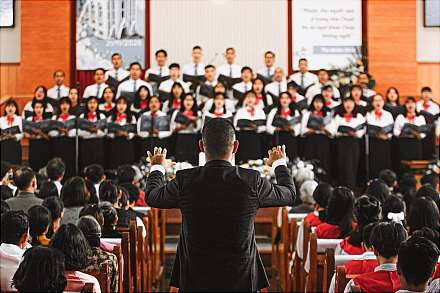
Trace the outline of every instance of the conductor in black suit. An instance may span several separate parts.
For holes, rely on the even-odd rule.
[[[165,169],[169,167],[166,158],[166,149],[155,148],[153,154],[147,152],[152,165],[147,182],[146,191],[147,202],[150,206],[163,209],[180,208],[182,215],[182,228],[170,284],[182,291],[256,291],[269,286],[260,256],[256,247],[254,221],[259,208],[293,205],[295,197],[295,186],[291,175],[286,165],[285,147],[278,146],[268,151],[269,158],[265,162],[273,168],[276,176],[277,184],[273,184],[261,177],[259,172],[231,165],[230,161],[238,149],[239,143],[235,138],[234,128],[230,122],[221,118],[214,118],[206,124],[202,133],[202,139],[199,143],[200,149],[206,153],[206,166],[178,171],[175,178],[166,184],[164,179]]]

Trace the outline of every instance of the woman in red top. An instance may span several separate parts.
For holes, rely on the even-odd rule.
[[[326,211],[327,206],[329,198],[333,191],[333,187],[327,183],[320,183],[316,188],[313,193],[313,197],[315,201],[314,211],[309,213],[304,219],[304,221],[308,222],[311,227],[315,227],[321,224],[325,221]]]

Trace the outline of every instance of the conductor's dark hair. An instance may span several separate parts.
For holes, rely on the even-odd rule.
[[[333,191],[333,187],[329,184],[324,182],[318,184],[313,193],[313,197],[315,201],[320,207],[324,209],[325,210],[319,211],[319,219],[323,222],[325,222],[326,216],[326,210],[328,205],[328,201]]]
[[[440,236],[439,231],[435,230],[432,229],[427,227],[424,227],[420,229],[415,231],[412,233],[412,237],[422,237],[426,238],[434,243],[438,248],[440,241]]]
[[[251,68],[248,66],[243,66],[241,70],[241,74],[242,73],[245,71],[250,71],[251,74],[253,72]]]
[[[432,92],[432,89],[430,87],[426,86],[424,86],[423,88],[422,86],[421,93],[426,92]]]
[[[102,166],[98,164],[93,164],[88,166],[87,166],[84,171],[84,174],[87,179],[91,181],[95,184],[98,184],[102,179],[104,175],[104,170]]]
[[[139,67],[142,71],[142,67],[141,64],[138,62],[132,62],[129,67],[130,70],[133,66],[139,66]]]
[[[116,52],[112,54],[111,57],[112,58],[116,56],[118,56],[122,57],[120,53],[118,52]]]
[[[429,171],[421,178],[420,183],[423,185],[428,184],[432,186],[434,188],[436,188],[439,183],[439,175],[432,171]]]
[[[373,248],[378,251],[379,255],[385,258],[389,258],[398,255],[398,251],[399,247],[403,241],[407,238],[407,233],[404,227],[400,223],[390,222],[380,222],[374,227],[370,237],[370,241]]]
[[[32,181],[36,175],[34,171],[29,167],[21,167],[15,171],[13,176],[14,182],[18,190],[23,190],[31,186]]]
[[[270,51],[266,51],[264,54],[265,58],[268,54],[270,54],[274,57],[275,57],[275,53],[269,50]]]
[[[41,185],[37,196],[42,199],[44,199],[48,197],[57,196],[59,196],[57,187],[53,181],[45,180]]]
[[[50,212],[46,207],[38,205],[32,207],[28,210],[29,220],[30,225],[29,230],[30,235],[32,238],[32,244],[38,244],[37,238],[44,233],[51,223],[51,219]]]
[[[6,101],[5,104],[4,112],[3,116],[4,116],[8,115],[6,113],[6,107],[10,106],[14,106],[16,110],[15,113],[17,116],[19,112],[19,108],[17,103],[14,99],[10,99]]]
[[[174,68],[180,69],[180,65],[177,63],[171,63],[169,66],[170,71],[173,67]]]
[[[387,185],[389,187],[394,187],[397,181],[397,176],[395,172],[389,169],[384,169],[379,172],[379,178],[384,181]]]
[[[47,172],[48,178],[54,181],[59,179],[64,175],[66,167],[65,164],[61,158],[57,157],[55,157],[48,162],[46,166],[46,170]]]
[[[345,187],[336,187],[333,192],[329,199],[327,210],[327,217],[326,221],[328,224],[337,225],[341,231],[338,238],[345,238],[352,230],[353,210],[353,206],[354,202],[353,193],[349,188]]]
[[[46,207],[49,211],[51,216],[52,221],[57,219],[61,217],[64,208],[64,204],[58,196],[52,196],[44,199],[42,206]]]
[[[377,222],[371,223],[365,226],[362,231],[362,241],[364,245],[368,248],[371,248],[372,246],[370,239],[371,241],[371,235],[374,228],[378,223]]]
[[[429,184],[425,184],[420,188],[419,189],[416,194],[416,198],[424,197],[432,199],[436,204],[438,208],[440,205],[440,199],[439,194],[435,188]]]
[[[160,49],[156,51],[155,54],[156,58],[160,53],[164,54],[165,57],[169,56],[167,55],[167,51],[163,49]]]
[[[352,231],[348,240],[350,244],[354,246],[361,247],[361,243],[363,242],[362,233],[364,227],[371,223],[378,222],[380,220],[381,210],[381,204],[376,198],[363,195],[356,200],[354,207],[354,214],[357,224],[356,230]]]
[[[1,243],[12,244],[17,245],[24,234],[28,233],[29,227],[29,222],[28,215],[24,211],[21,210],[17,211],[7,211],[1,215]]]
[[[113,181],[109,180],[105,180],[100,184],[99,191],[99,197],[101,202],[104,201],[110,202],[112,204],[116,203],[118,200],[119,192],[118,194],[118,189],[116,185]]]
[[[67,280],[65,276],[65,257],[58,249],[37,246],[29,249],[23,254],[23,259],[13,277],[12,282],[13,286],[20,292],[63,292],[67,284]]]
[[[128,183],[132,183],[134,180],[136,176],[136,172],[132,165],[128,164],[124,164],[124,165],[119,166],[117,170],[117,178],[118,184]]]
[[[404,278],[407,284],[416,286],[426,284],[434,272],[440,252],[437,246],[431,241],[423,237],[412,237],[404,242],[403,241],[399,249],[397,266],[398,274],[403,275]]]
[[[192,48],[193,51],[197,49],[202,50],[201,46],[197,45]]]
[[[374,179],[368,186],[366,190],[366,194],[377,199],[383,204],[390,194],[388,187],[388,186],[383,180],[379,179]]]
[[[98,67],[100,68],[96,68],[94,71],[94,75],[95,74],[99,71],[102,71],[102,73],[105,73],[105,69],[101,67]]]
[[[87,216],[91,216],[96,219],[96,220],[100,225],[102,228],[104,225],[104,217],[101,209],[100,209],[98,204],[89,204],[80,210],[79,217]]]
[[[437,230],[439,227],[439,216],[440,218],[438,207],[432,199],[424,197],[413,199],[410,209],[408,220],[409,232],[411,233],[424,227],[426,227]]]
[[[202,138],[204,145],[206,154],[213,158],[221,158],[228,154],[230,150],[235,139],[235,131],[233,126],[231,122],[225,119],[221,118],[216,118],[209,120],[204,127],[202,133]]]
[[[63,203],[66,208],[71,207],[79,207],[83,206],[89,202],[90,195],[87,191],[86,185],[84,179],[80,177],[72,177],[67,180],[63,186],[61,190],[61,199]]]
[[[62,225],[52,238],[50,242],[50,247],[55,248],[61,251],[65,256],[65,270],[70,271],[77,271],[85,269],[88,264],[88,257],[90,253],[90,249],[89,245],[82,232],[78,227],[71,223]]]

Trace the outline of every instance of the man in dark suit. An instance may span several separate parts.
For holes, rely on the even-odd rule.
[[[169,164],[166,159],[166,149],[155,148],[153,154],[147,152],[152,166],[147,182],[146,191],[147,202],[150,206],[164,209],[179,208],[182,214],[182,228],[172,275],[170,285],[184,291],[257,291],[269,285],[260,256],[257,249],[255,239],[254,222],[258,208],[293,205],[295,197],[295,186],[291,175],[286,165],[285,147],[276,147],[268,152],[267,164],[275,169],[277,184],[273,184],[262,178],[257,171],[233,166],[230,162],[238,147],[233,126],[228,120],[217,118],[208,122],[203,129],[202,139],[199,143],[201,150],[206,153],[206,166],[177,171],[176,178],[165,184],[164,173]]]

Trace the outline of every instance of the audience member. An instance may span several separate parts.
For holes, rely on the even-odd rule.
[[[41,185],[41,186],[38,193],[38,197],[44,200],[45,198],[55,196],[59,196],[60,194],[56,185],[53,181],[44,181]]]
[[[53,197],[49,197],[45,198],[42,204],[45,207],[50,211],[51,223],[46,237],[51,238],[54,233],[58,230],[61,224],[61,221],[64,216],[64,205],[60,198],[57,196],[51,196]]]
[[[438,208],[440,208],[440,198],[439,194],[431,184],[425,184],[417,190],[416,194],[416,198],[424,197],[429,198],[435,202]]]
[[[427,227],[437,231],[439,231],[439,217],[440,219],[439,211],[436,205],[432,199],[424,197],[414,199],[409,212],[408,220],[409,234],[412,234],[412,232],[423,228],[423,227]]]
[[[105,180],[104,170],[103,167],[97,164],[93,164],[91,165],[86,167],[84,171],[84,173],[85,179],[90,180],[95,186],[96,192],[99,198],[99,186],[101,182]]]
[[[41,245],[44,246],[48,246],[50,239],[48,239],[46,235],[47,235],[51,221],[50,211],[46,207],[42,206],[35,206],[30,208],[28,212],[29,216],[29,225],[30,223],[29,231],[31,238],[31,242],[32,246],[37,246]]]
[[[390,194],[390,192],[388,186],[383,180],[379,179],[373,179],[369,184],[367,188],[365,193],[370,196],[374,197],[379,200],[380,203],[383,204]]]
[[[383,204],[382,209],[382,219],[385,221],[393,221],[405,225],[405,218],[407,210],[404,202],[399,195],[397,195],[391,194],[386,200]]]
[[[301,204],[295,206],[288,212],[291,213],[309,213],[313,211],[314,207],[315,201],[313,197],[313,194],[318,184],[315,180],[306,180],[301,186],[299,192],[301,203]]]
[[[324,222],[326,218],[326,212],[328,201],[330,197],[333,192],[333,188],[330,184],[326,183],[320,183],[316,188],[313,193],[313,197],[315,202],[314,207],[314,211],[309,213],[303,220],[309,222],[311,227],[315,227]]]
[[[383,180],[387,185],[389,189],[390,193],[393,193],[398,185],[397,178],[397,176],[395,172],[389,169],[384,169],[379,172],[379,179]]]
[[[47,175],[51,182],[52,181],[56,186],[58,191],[58,195],[60,196],[62,187],[62,183],[61,182],[63,179],[66,171],[66,167],[65,164],[61,158],[53,158],[47,163],[46,168]]]
[[[61,199],[64,205],[64,216],[60,224],[75,223],[79,218],[79,213],[82,208],[89,202],[90,196],[89,192],[87,191],[84,179],[80,177],[73,177],[68,179],[64,185],[61,192]]]
[[[37,186],[37,182],[36,177],[34,172],[31,168],[27,167],[22,167],[15,171],[14,176],[14,181],[19,191],[16,197],[11,198],[6,200],[11,210],[22,210],[27,213],[30,207],[37,205],[42,205],[43,200],[35,196],[35,191]]]
[[[122,236],[120,232],[116,231],[116,226],[118,222],[118,215],[116,210],[111,203],[107,202],[103,202],[100,204],[100,208],[103,214],[104,220],[104,225],[102,231],[102,237],[105,238],[121,238]]]

